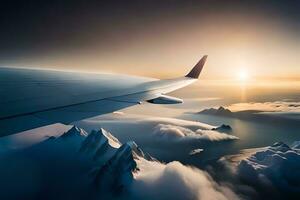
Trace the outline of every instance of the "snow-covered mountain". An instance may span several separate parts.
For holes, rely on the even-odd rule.
[[[88,135],[84,130],[79,128],[75,126],[72,127],[72,128],[60,136],[62,138],[70,138],[77,137],[81,138],[82,137],[86,137]]]
[[[104,129],[92,130],[89,134],[80,128],[74,126],[61,135],[56,137],[52,136],[41,142],[24,149],[14,151],[7,155],[0,158],[2,161],[9,159],[12,165],[19,160],[28,160],[28,166],[24,165],[16,165],[11,175],[9,170],[3,161],[0,166],[0,175],[2,178],[1,188],[10,192],[14,188],[21,192],[15,193],[0,193],[0,199],[17,199],[25,197],[33,200],[37,194],[39,198],[60,199],[66,198],[70,195],[74,198],[82,199],[86,195],[92,195],[103,196],[103,194],[116,195],[121,195],[126,185],[130,184],[133,179],[134,175],[139,169],[136,160],[152,160],[151,156],[147,155],[139,148],[135,142],[129,142],[121,144],[118,139]],[[24,172],[32,173],[37,176],[36,180],[30,176],[20,179],[12,174],[24,174]],[[67,193],[58,193],[62,190],[67,191],[72,191],[71,194]],[[15,181],[9,177],[16,177]],[[6,184],[9,181],[14,184]],[[35,188],[38,184],[39,188]],[[41,182],[40,178],[44,179]],[[26,191],[22,188],[27,188]],[[32,171],[33,169],[37,172]]]
[[[202,114],[218,115],[231,116],[232,114],[232,113],[229,109],[223,108],[225,107],[220,106],[218,109],[214,108],[205,109],[197,113]]]
[[[67,136],[69,140],[70,139],[75,140],[79,137],[82,141],[78,147],[78,153],[80,157],[86,159],[91,163],[92,167],[91,171],[93,175],[91,178],[92,183],[96,186],[99,191],[106,190],[110,190],[118,193],[122,192],[122,188],[131,182],[133,178],[133,173],[139,170],[135,159],[146,159],[150,160],[152,158],[150,156],[146,156],[136,143],[132,141],[121,144],[119,140],[110,133],[102,128],[98,130],[93,130],[89,135],[83,130],[75,126],[58,138],[58,140],[65,139]]]
[[[252,155],[247,158],[242,160],[237,167],[238,173],[241,178],[250,184],[256,185],[261,184],[261,187],[266,187],[264,186],[272,183],[272,186],[276,188],[277,191],[282,191],[292,193],[300,193],[300,172],[299,174],[300,167],[300,155],[299,142],[295,142],[293,145],[289,146],[282,142],[277,142],[272,145],[263,149],[258,151]]]
[[[246,149],[240,152],[240,154],[228,156],[220,161],[225,163],[229,170],[229,176],[233,179],[232,182],[238,183],[241,187],[251,187],[255,191],[252,195],[248,192],[242,190],[238,191],[250,196],[256,195],[255,199],[299,199],[300,189],[300,151],[299,146],[300,142],[296,141],[291,146],[283,142],[277,142],[270,146],[251,149]],[[226,174],[223,170],[221,174]],[[226,160],[230,162],[226,164]]]
[[[239,199],[239,195],[245,196],[251,199],[268,199],[270,192],[272,193],[272,199],[287,197],[291,199],[297,199],[299,192],[299,154],[299,141],[290,146],[283,143],[276,143],[272,146],[252,150],[250,154],[241,155],[239,161],[235,166],[229,165],[217,171],[212,168],[215,177],[211,177],[206,171],[184,165],[176,161],[165,163],[158,162],[148,154],[143,152],[134,141],[122,143],[107,131],[101,128],[89,133],[75,126],[63,130],[59,134],[48,136],[42,141],[20,149],[11,149],[5,153],[0,153],[0,189],[0,199],[148,199],[209,199]],[[190,153],[190,158],[200,159],[207,149],[196,149]],[[213,132],[207,131],[205,137],[215,137]],[[191,131],[177,128],[185,133],[189,133]],[[225,183],[224,185],[214,181],[214,179]],[[174,128],[174,125],[167,128]],[[221,177],[220,180],[216,176]]]

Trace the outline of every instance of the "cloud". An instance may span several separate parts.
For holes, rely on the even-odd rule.
[[[121,138],[127,135],[134,137],[136,132],[138,132],[138,136],[142,135],[148,139],[150,138],[154,139],[158,137],[163,140],[166,139],[166,142],[174,142],[168,139],[189,139],[200,140],[213,141],[232,140],[239,139],[235,136],[220,132],[216,130],[211,130],[217,127],[211,125],[199,122],[172,118],[151,117],[141,118],[138,116],[126,115],[128,116],[121,116],[118,118],[113,117],[106,119],[101,118],[97,118],[86,120],[76,123],[77,124],[87,129],[90,129],[102,127],[109,130],[114,133]],[[118,135],[121,130],[122,134]]]
[[[149,117],[141,118],[141,116],[132,115],[104,116],[78,122],[76,125],[83,128],[88,131],[95,129],[103,128],[111,132],[123,143],[132,140],[136,142],[143,149],[159,160],[164,161],[169,161],[176,160],[183,161],[190,158],[189,154],[191,150],[200,148],[205,150],[201,156],[206,157],[213,157],[214,159],[224,155],[225,151],[221,150],[219,151],[216,149],[222,149],[224,145],[231,141],[236,141],[237,137],[232,135],[220,132],[212,129],[216,127],[211,125],[194,121],[176,119],[172,118]],[[197,161],[197,163],[204,162],[207,160],[205,159]],[[209,148],[213,148],[213,151],[205,151]]]
[[[275,116],[290,119],[294,119],[299,120],[300,118],[300,102],[282,101],[276,101],[272,102],[268,102],[260,103],[256,102],[246,103],[241,103],[233,104],[227,107],[229,109],[232,111],[241,111],[254,110],[258,111],[259,114],[264,115]]]
[[[253,110],[258,110],[264,112],[300,112],[300,102],[295,102],[279,101],[276,101],[272,102],[267,102],[261,103],[257,102],[243,103],[239,103],[233,104],[227,107],[229,109],[232,111],[236,111]]]
[[[161,139],[168,139],[166,140],[173,139],[194,139],[212,141],[232,140],[239,139],[235,136],[219,132],[212,130],[208,130],[198,129],[194,131],[188,128],[182,126],[178,126],[169,124],[158,124],[158,125],[154,127],[154,129],[153,134]]]
[[[174,161],[170,163],[166,164],[156,162],[152,162],[141,160],[138,165],[140,166],[141,170],[136,176],[131,188],[133,195],[138,199],[187,199],[185,200],[194,199],[202,199],[207,200],[211,199],[218,200],[224,200],[231,199],[229,200],[240,199],[231,189],[226,186],[217,183],[204,171],[194,168],[183,165],[180,162]]]
[[[189,154],[190,155],[195,155],[200,153],[204,151],[203,149],[196,149],[192,150]]]

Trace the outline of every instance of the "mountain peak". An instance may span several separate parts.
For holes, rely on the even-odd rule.
[[[133,158],[139,159],[139,157],[141,157],[147,160],[154,160],[150,155],[146,153],[146,155],[139,146],[133,141],[130,141],[124,144],[125,145],[126,145],[130,147],[133,155],[135,157]]]
[[[111,152],[116,150],[117,149],[121,146],[121,144],[117,138],[116,138],[111,134],[107,131],[102,128],[98,129],[100,130],[92,130],[82,143],[79,151],[88,153],[94,157],[94,159],[98,160],[98,158],[102,158],[106,154],[109,149],[111,149]]]
[[[231,132],[232,130],[231,126],[230,125],[222,124],[222,125],[211,129],[214,130],[215,130],[223,132]]]
[[[293,142],[291,146],[292,146],[292,148],[296,149],[300,149],[300,141],[297,141]]]
[[[117,138],[115,137],[109,132],[102,128],[99,128],[101,129],[97,132],[100,133],[107,138],[108,142],[110,145],[111,146],[115,148],[119,148],[121,145],[121,144]]]
[[[199,112],[199,114],[204,114],[219,115],[230,115],[233,113],[228,109],[227,109],[222,106],[221,106],[217,109],[218,108],[213,108],[205,109]]]
[[[128,141],[120,146],[101,168],[97,170],[96,175],[94,181],[97,187],[102,188],[111,189],[117,193],[121,192],[125,185],[129,184],[133,180],[134,172],[139,171],[139,168],[137,160],[144,159],[153,161],[156,160],[148,154],[144,154],[143,152],[134,141]]]
[[[287,144],[286,144],[283,142],[278,142],[274,143],[272,146],[271,144],[271,148],[276,149],[278,151],[285,152],[291,149],[290,148]]]
[[[77,127],[77,126],[74,125],[73,127],[66,132],[65,132],[59,137],[64,138],[68,138],[76,136],[85,137],[88,135],[87,132],[86,132],[82,129]]]
[[[124,185],[128,184],[133,178],[133,172],[138,170],[136,161],[135,160],[138,156],[135,155],[135,150],[138,146],[133,142],[127,142],[119,147],[113,155],[97,172],[94,180],[96,185],[100,188],[112,189],[113,191],[120,192]]]

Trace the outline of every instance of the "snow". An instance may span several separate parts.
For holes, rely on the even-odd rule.
[[[290,147],[286,144],[282,142],[278,142],[262,150],[258,151],[252,155],[242,160],[237,167],[237,172],[243,181],[247,182],[251,184],[259,184],[263,186],[267,183],[269,185],[276,188],[280,191],[291,192],[300,192],[300,159],[299,140]]]
[[[297,141],[293,142],[294,143],[290,146],[295,149],[300,149],[300,141]]]
[[[182,199],[202,199],[211,196],[215,199],[237,199],[237,197],[228,187],[220,185],[212,180],[212,178],[204,171],[185,166],[178,162],[172,162],[167,164],[161,163],[152,158],[149,154],[143,152],[133,140],[122,144],[111,134],[103,129],[93,130],[88,134],[84,130],[74,126],[65,131],[61,131],[62,134],[47,137],[42,141],[36,143],[21,150],[8,154],[9,163],[0,156],[0,175],[2,179],[0,186],[4,192],[0,193],[0,199],[20,199],[25,196],[33,200],[38,194],[41,199],[49,198],[52,199],[89,199],[92,194],[94,198],[109,199],[156,199],[172,199],[174,197],[178,197]],[[171,193],[167,191],[175,191]]]
[[[86,132],[82,129],[79,128],[75,126],[74,126],[66,132],[64,133],[60,136],[62,138],[75,137],[79,136],[77,137],[83,137],[81,136],[86,137],[88,135],[87,132]]]
[[[110,133],[102,128],[98,131],[104,136],[108,139],[108,143],[111,144],[109,145],[115,148],[119,148],[121,145],[121,144],[117,138],[115,137]]]
[[[198,154],[204,151],[203,149],[196,149],[192,150],[189,154],[189,155],[193,155]]]

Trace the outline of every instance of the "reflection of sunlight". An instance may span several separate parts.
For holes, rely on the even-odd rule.
[[[241,102],[243,102],[247,101],[246,89],[246,85],[244,84],[243,83],[240,87],[241,97]]]
[[[247,100],[246,95],[246,86],[249,80],[249,72],[245,69],[240,69],[237,75],[238,81],[239,81],[241,96],[241,100],[242,102]]]

